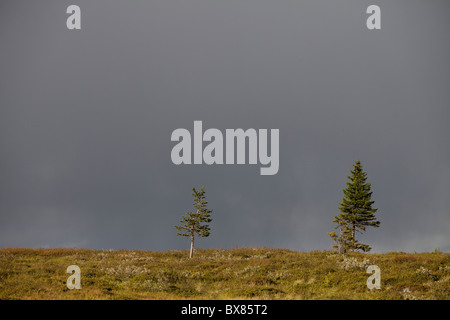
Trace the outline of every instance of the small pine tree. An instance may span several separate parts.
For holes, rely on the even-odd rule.
[[[350,246],[349,241],[351,233],[347,223],[340,215],[339,216],[335,216],[335,218],[332,222],[339,224],[334,228],[339,229],[339,235],[334,232],[328,233],[335,242],[336,243],[332,246],[340,253],[345,253],[346,251],[351,249]]]
[[[362,169],[361,161],[357,161],[354,165],[352,170],[350,170],[351,176],[346,177],[351,181],[346,183],[347,187],[343,190],[344,196],[340,205],[339,209],[341,213],[332,221],[338,224],[336,227],[340,230],[339,235],[334,232],[328,233],[336,243],[334,246],[340,253],[344,253],[348,251],[353,251],[360,250],[367,252],[371,250],[371,246],[360,243],[356,240],[356,231],[362,233],[368,226],[379,227],[380,222],[376,218],[374,214],[378,209],[372,208],[374,201],[371,201],[372,192],[371,189],[371,184],[366,182],[367,178],[367,174]]]
[[[205,201],[205,191],[203,186],[199,192],[194,187],[192,195],[194,198],[194,204],[195,212],[189,212],[184,216],[182,218],[180,226],[174,226],[180,232],[176,235],[187,237],[189,237],[191,241],[189,258],[192,258],[193,254],[194,246],[194,238],[196,234],[200,237],[208,237],[210,234],[210,228],[208,223],[212,221],[210,214],[213,211],[207,209],[207,201]]]

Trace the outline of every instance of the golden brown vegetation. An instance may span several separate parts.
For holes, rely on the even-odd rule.
[[[188,260],[188,252],[184,250],[157,252],[148,251],[67,249],[0,249],[0,299],[450,299],[450,254],[442,252],[413,254],[403,253],[370,254],[354,253],[343,255],[328,251],[298,252],[284,249],[256,248],[196,250],[194,258]],[[381,269],[381,290],[371,290],[366,287],[367,277],[366,266],[376,263]],[[69,290],[66,285],[67,277],[66,268],[70,265],[78,265],[81,269],[81,290]]]

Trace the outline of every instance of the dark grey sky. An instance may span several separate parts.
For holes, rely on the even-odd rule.
[[[0,0],[0,247],[73,247],[158,250],[188,248],[188,240],[176,236],[175,225],[192,204],[191,187],[205,185],[213,219],[211,237],[197,242],[200,247],[268,246],[300,250],[331,249],[329,235],[350,167],[357,160],[361,160],[372,184],[381,227],[367,232],[363,240],[373,247],[373,252],[450,250],[450,89],[450,1],[328,1],[260,0],[36,1]],[[193,120],[202,120],[204,128],[280,129],[280,170],[276,176],[259,176],[259,165],[174,166],[170,159],[172,131],[178,128],[193,130]],[[81,6],[81,30],[69,31],[66,27],[66,7],[72,3]],[[366,27],[366,9],[371,3],[381,6],[381,30],[370,31]]]

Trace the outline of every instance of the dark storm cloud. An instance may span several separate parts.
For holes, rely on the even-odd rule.
[[[198,242],[203,247],[266,246],[300,250],[329,249],[332,243],[328,236],[352,162],[361,159],[372,185],[382,227],[368,231],[364,238],[376,251],[450,250],[448,195],[450,188],[449,105],[450,85],[448,2],[438,1],[378,1],[382,9],[382,31],[368,31],[365,24],[367,6],[376,3],[361,1],[190,1],[78,1],[82,14],[82,30],[69,32],[65,26],[67,2],[3,1],[0,6],[0,152],[0,246],[31,247],[74,246],[96,248],[133,248],[153,250],[185,248],[188,242],[176,237],[175,223],[191,208],[191,187],[205,185],[214,220],[211,238]],[[280,128],[280,170],[276,176],[259,176],[259,165],[174,166],[170,159],[172,130],[179,128],[193,129],[193,120],[202,120],[204,128]]]

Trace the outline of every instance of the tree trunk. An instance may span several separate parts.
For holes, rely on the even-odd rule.
[[[338,251],[340,254],[344,254],[345,252],[345,243],[343,237],[342,225],[340,228],[340,234],[338,240]]]
[[[355,251],[355,241],[356,243],[355,236],[355,224],[352,224],[352,237],[351,241],[352,245],[352,251]]]
[[[194,229],[192,229],[191,232],[192,232],[191,235],[191,239],[190,254],[189,258],[192,258],[193,254],[194,246]],[[199,212],[200,200],[197,205],[197,215]]]
[[[191,243],[190,250],[190,254],[189,258],[192,258],[193,254],[194,246],[194,237],[195,236],[191,235]]]

